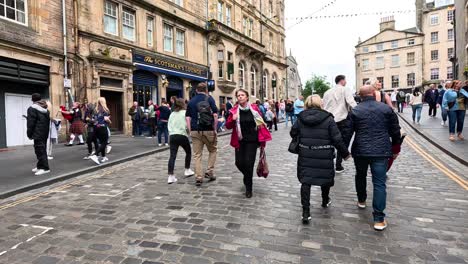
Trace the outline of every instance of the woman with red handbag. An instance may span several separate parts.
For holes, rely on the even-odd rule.
[[[229,111],[229,115],[226,124],[226,128],[233,130],[231,137],[231,146],[235,148],[235,165],[244,176],[243,180],[246,190],[245,194],[248,199],[252,197],[254,167],[255,163],[257,150],[259,147],[264,148],[267,141],[271,141],[271,136],[262,117],[261,113],[256,104],[251,104],[248,102],[249,98],[249,94],[245,89],[240,89],[236,91],[237,104]]]

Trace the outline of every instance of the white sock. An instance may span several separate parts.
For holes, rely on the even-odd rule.
[[[70,135],[70,140],[69,144],[73,144],[75,137],[75,135],[73,134]]]
[[[78,136],[80,143],[81,143],[85,142],[83,140],[83,135],[78,135]]]

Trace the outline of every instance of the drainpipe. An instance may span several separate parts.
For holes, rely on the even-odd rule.
[[[65,1],[67,0],[62,0],[62,26],[63,38],[63,42],[64,48],[63,46],[64,66],[64,79],[68,79],[68,69],[67,64],[68,60],[67,51],[67,31],[66,26],[67,28],[66,21],[66,5]],[[70,107],[73,102],[73,97],[71,94],[71,90],[70,88],[66,88],[66,94],[68,93],[69,98],[70,96],[70,101],[68,101]],[[67,97],[66,95],[65,101],[67,102]]]
[[[206,54],[207,58],[208,74],[208,76],[211,71],[211,68],[209,56],[209,35],[207,32],[206,37]],[[205,26],[207,31],[208,29],[208,21],[210,20],[209,17],[209,0],[206,0],[206,24]]]

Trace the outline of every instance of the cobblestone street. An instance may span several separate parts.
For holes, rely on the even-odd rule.
[[[228,144],[229,137],[220,138],[215,182],[207,182],[198,189],[194,183],[195,179],[178,176],[179,183],[167,185],[167,163],[169,152],[159,153],[92,173],[4,202],[0,207],[0,264],[110,263],[136,264],[175,263],[196,264],[203,263],[374,263],[468,263],[468,205],[467,190],[444,174],[405,143],[401,156],[389,173],[387,208],[389,228],[383,232],[373,231],[371,206],[364,210],[357,210],[352,159],[345,163],[346,172],[336,177],[331,193],[333,204],[329,209],[322,209],[319,188],[312,188],[312,221],[307,227],[301,224],[300,186],[296,177],[296,156],[286,151],[290,140],[288,132],[281,123],[280,131],[273,134],[274,139],[266,149],[271,173],[267,179],[254,178],[253,199],[245,199],[241,175],[234,166],[233,150]],[[176,163],[176,174],[183,175],[183,150]],[[369,194],[368,205],[371,205],[372,189],[369,179],[368,188]]]

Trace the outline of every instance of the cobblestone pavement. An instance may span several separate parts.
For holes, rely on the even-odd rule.
[[[332,193],[333,205],[327,209],[320,208],[320,190],[314,187],[312,195],[312,220],[310,225],[304,226],[300,222],[301,210],[299,195],[300,186],[296,178],[296,157],[287,152],[289,137],[283,124],[267,150],[271,173],[268,179],[254,179],[254,198],[244,198],[241,175],[234,167],[233,151],[228,145],[228,137],[221,138],[216,174],[219,180],[194,187],[194,178],[179,177],[179,183],[172,185],[166,185],[167,151],[134,161],[117,165],[38,191],[10,199],[0,206],[0,264],[110,263],[135,264],[174,263],[194,264],[203,263],[392,263],[468,263],[468,205],[467,190],[449,178],[406,144],[403,152],[389,174],[387,211],[389,227],[384,233],[372,230],[372,209],[358,210],[355,205],[356,200],[354,188],[352,162],[345,162],[346,173],[338,175]],[[178,174],[183,174],[181,154],[175,167]],[[369,183],[370,199],[372,191]]]

